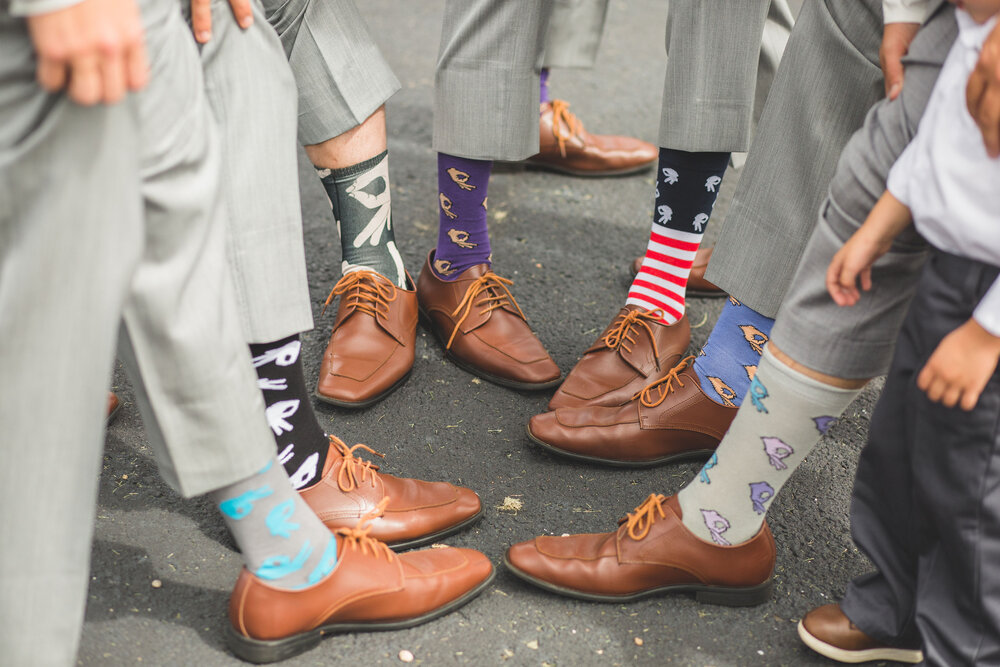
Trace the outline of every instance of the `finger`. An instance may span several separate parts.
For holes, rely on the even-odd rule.
[[[971,74],[966,87],[966,97],[967,107],[974,120],[978,115],[978,110],[987,85],[987,79],[984,71],[982,67],[977,67]]]
[[[41,58],[38,63],[38,66],[36,74],[39,85],[45,90],[52,92],[56,92],[61,90],[65,87],[67,79],[67,67],[65,63],[45,58]]]
[[[103,58],[100,67],[103,85],[103,102],[106,104],[114,104],[120,102],[124,97],[126,90],[126,81],[125,64],[122,55],[114,55],[116,56]]]
[[[923,367],[917,378],[917,387],[925,393],[933,380],[935,375],[929,364]]]
[[[897,98],[901,90],[903,85],[903,75],[904,71],[902,66],[901,59],[897,56],[887,56],[885,60],[883,69],[884,71],[886,92],[888,99],[893,100]]]
[[[101,74],[97,56],[93,55],[80,56],[72,61],[70,68],[69,83],[69,97],[79,104],[86,106],[97,104],[101,100],[103,95]]]
[[[192,27],[196,40],[200,43],[207,43],[211,38],[212,23],[211,8],[211,0],[191,0]]]
[[[964,411],[970,411],[974,409],[977,403],[982,390],[981,388],[967,388],[962,396],[960,406]]]
[[[133,91],[139,91],[147,85],[149,78],[149,67],[144,38],[140,37],[128,50],[125,55],[125,64],[126,80],[128,88]]]
[[[946,387],[942,396],[942,404],[948,407],[954,407],[958,402],[962,394],[962,390],[961,386],[956,385],[946,386]]]
[[[871,274],[871,270],[868,266],[860,273],[861,286],[864,291],[870,291],[872,286]]]
[[[230,0],[230,4],[234,17],[241,28],[246,29],[250,27],[253,23],[253,14],[250,0]]]
[[[939,402],[944,394],[947,384],[937,375],[932,381],[926,392],[929,399],[935,402]]]
[[[992,157],[1000,156],[1000,84],[987,87],[980,101],[979,115],[977,121],[982,132],[988,155]]]

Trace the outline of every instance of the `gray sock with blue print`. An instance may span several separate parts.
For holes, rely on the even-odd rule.
[[[242,481],[213,492],[212,499],[218,506],[241,552],[247,569],[270,585],[287,589],[301,589],[319,582],[333,570],[337,561],[337,545],[334,537],[293,488],[283,467],[276,459],[260,472]]]
[[[860,391],[836,388],[803,375],[777,360],[765,347],[752,381],[734,420],[715,453],[699,473],[678,495],[685,526],[697,536],[723,546],[740,543],[750,539],[759,531],[771,502],[794,471]]]

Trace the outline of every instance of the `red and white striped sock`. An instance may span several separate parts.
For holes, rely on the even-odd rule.
[[[663,313],[662,322],[672,324],[683,316],[685,309],[685,290],[695,255],[699,247],[703,234],[680,231],[659,225],[654,222],[641,269],[632,282],[626,303],[636,305],[649,310],[659,310]]]

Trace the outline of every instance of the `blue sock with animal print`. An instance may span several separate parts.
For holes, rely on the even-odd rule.
[[[694,368],[705,394],[715,402],[731,407],[738,407],[749,390],[765,344],[775,320],[766,317],[730,297],[729,301],[725,304],[714,328],[694,363]],[[750,394],[753,400],[753,390]]]
[[[438,277],[444,281],[456,280],[466,269],[479,264],[491,264],[491,252],[487,221],[488,189],[493,161],[474,160],[438,153],[439,211],[439,232],[432,267]]]
[[[333,571],[337,561],[337,544],[333,535],[294,490],[282,465],[275,459],[255,475],[211,493],[212,499],[218,506],[241,552],[245,565],[249,571],[272,586],[295,590],[316,584]]]
[[[839,388],[824,384],[796,371],[779,361],[766,348],[755,370],[750,399],[742,403],[728,431],[715,452],[699,473],[678,495],[684,525],[697,536],[723,546],[744,542],[757,535],[774,498],[803,459],[826,434],[860,390]]]

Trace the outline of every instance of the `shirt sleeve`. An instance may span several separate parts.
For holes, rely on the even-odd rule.
[[[83,0],[13,0],[10,4],[10,13],[14,16],[26,17],[55,11],[75,5]]]
[[[887,182],[887,189],[895,198],[908,207],[911,207],[909,187],[913,181],[914,161],[916,154],[916,147],[921,137],[919,132],[901,154],[890,170]]]
[[[923,23],[926,19],[929,12],[931,3],[930,0],[883,0],[883,11],[884,23],[897,23],[901,22],[910,23]]]
[[[1000,277],[998,277],[979,303],[974,312],[973,316],[977,323],[994,336],[1000,337]]]

